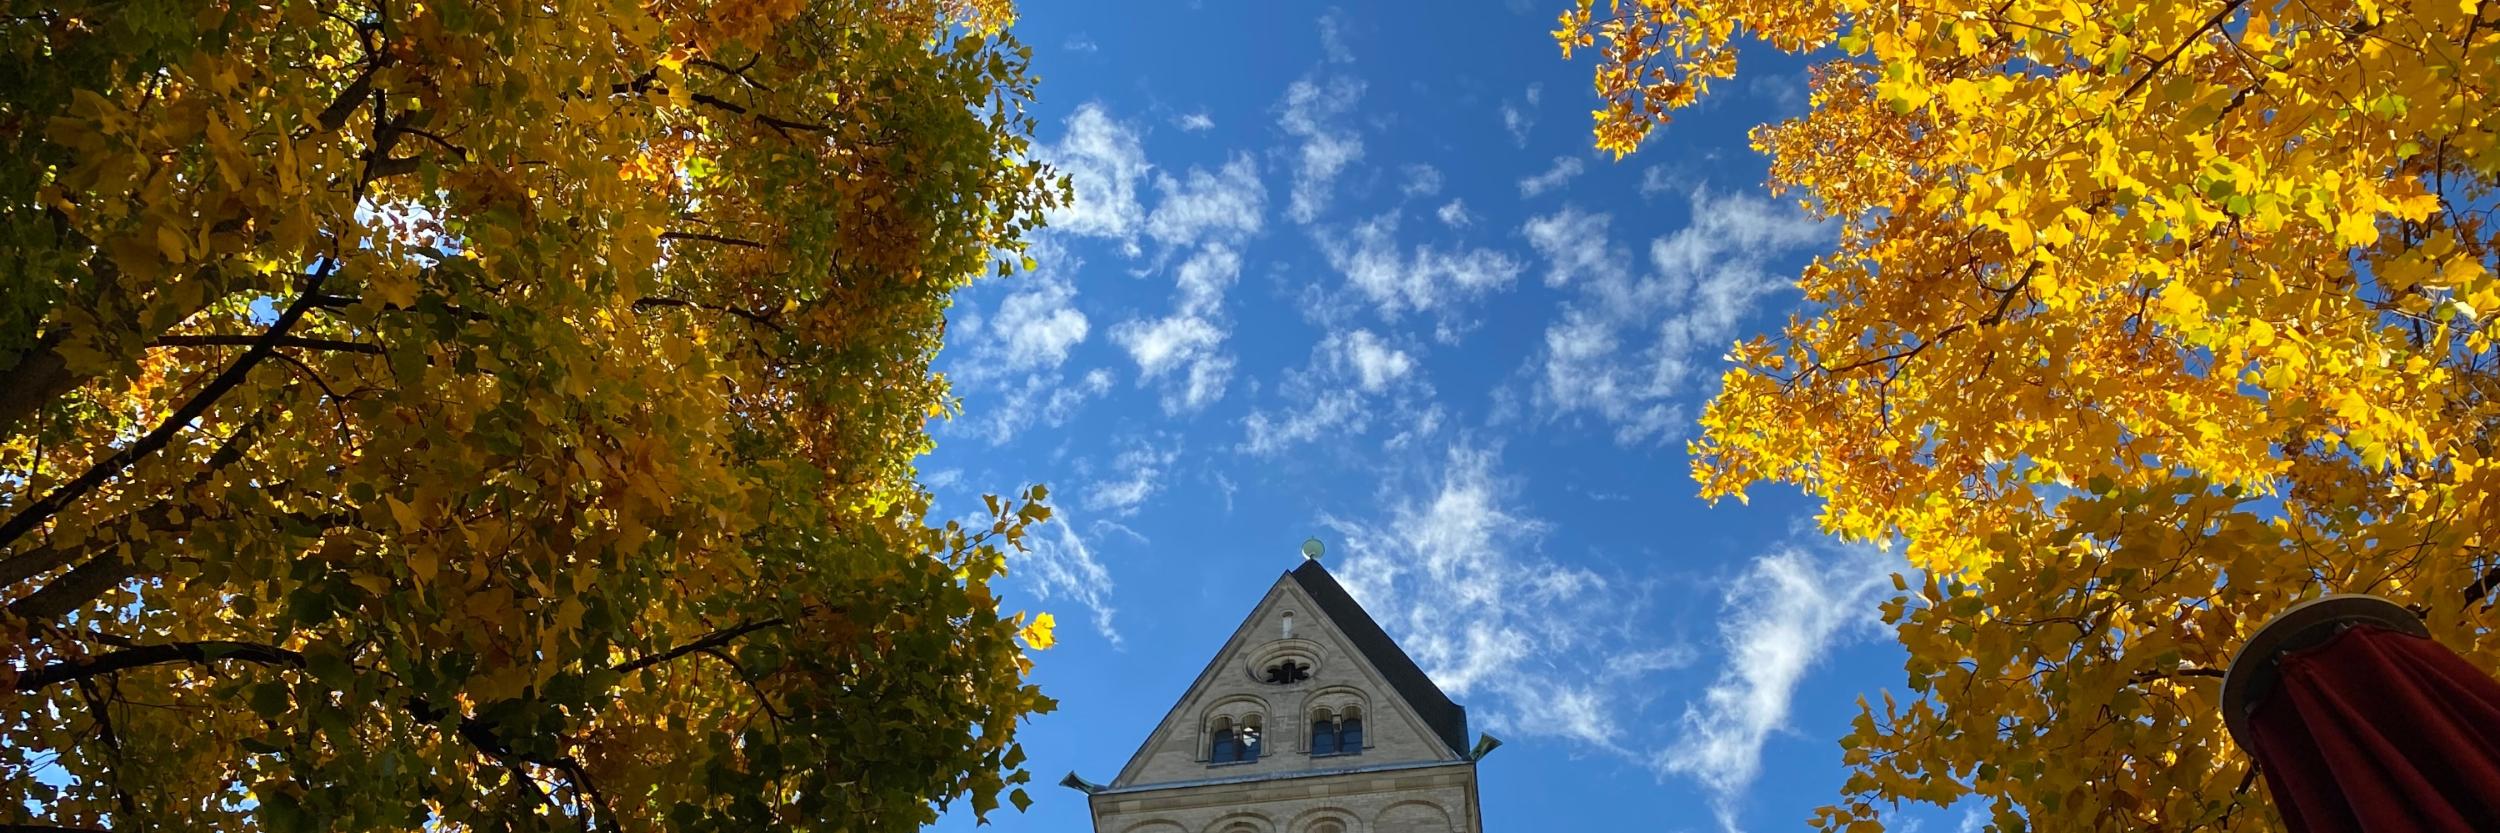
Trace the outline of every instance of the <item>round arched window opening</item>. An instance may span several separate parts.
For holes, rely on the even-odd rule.
[[[1208,760],[1210,764],[1242,763],[1255,761],[1260,757],[1261,735],[1261,718],[1254,714],[1243,717],[1238,723],[1226,717],[1217,717],[1209,726]]]
[[[1348,706],[1338,711],[1323,708],[1315,710],[1310,717],[1311,735],[1308,748],[1313,757],[1360,754],[1364,744],[1362,712],[1358,706]]]

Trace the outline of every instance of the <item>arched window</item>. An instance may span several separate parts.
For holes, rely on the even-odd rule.
[[[1314,823],[1308,830],[1308,833],[1344,833],[1345,827],[1339,822],[1332,819],[1325,819]]]
[[[1315,756],[1359,754],[1363,747],[1362,720],[1359,707],[1349,706],[1339,713],[1324,708],[1316,710],[1311,717],[1312,736],[1309,753]]]
[[[1219,717],[1210,725],[1209,732],[1211,737],[1208,759],[1211,764],[1217,764],[1256,761],[1259,755],[1261,729],[1259,715],[1248,715],[1237,725],[1227,718]]]
[[[1218,717],[1209,728],[1211,739],[1209,761],[1213,763],[1225,763],[1239,759],[1239,745],[1235,730],[1228,718]]]

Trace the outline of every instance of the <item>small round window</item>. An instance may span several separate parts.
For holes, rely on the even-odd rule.
[[[1238,671],[1257,683],[1272,685],[1290,685],[1312,681],[1320,676],[1320,655],[1309,640],[1292,639],[1275,641],[1241,658]]]

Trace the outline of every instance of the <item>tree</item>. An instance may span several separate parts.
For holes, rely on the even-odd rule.
[[[148,1],[10,3],[0,34],[0,237],[0,652],[0,819],[78,828],[275,830],[912,830],[950,803],[1025,803],[1017,722],[1052,705],[1022,679],[1051,622],[1002,612],[991,585],[1028,525],[1048,518],[1041,487],[991,505],[985,522],[934,526],[912,463],[952,401],[930,368],[951,290],[1010,262],[1066,185],[1029,156],[1030,51],[1008,36],[1005,0],[279,2],[262,5]]]
[[[1797,278],[1806,304],[1777,337],[1741,342],[1691,450],[1705,497],[1740,497],[1755,483],[1793,484],[1824,501],[1823,526],[1853,539],[1900,539],[1919,575],[1882,611],[1908,651],[1909,700],[1868,708],[1846,740],[1847,797],[1815,818],[1823,828],[1879,829],[1884,805],[1985,801],[1997,829],[2262,829],[2274,823],[2218,713],[2219,675],[2243,637],[2290,602],[2325,592],[2379,592],[2414,607],[2439,639],[2486,667],[2500,667],[2490,592],[2500,581],[2493,463],[2500,390],[2493,211],[2500,166],[2500,3],[2465,2],[1948,0],[1911,5],[1817,0],[1691,0],[1616,3],[1602,16],[1583,0],[1555,33],[1564,50],[1596,49],[1597,145],[1628,154],[1652,127],[1734,74],[1740,40],[1819,55],[1809,113],[1753,132],[1777,189],[1837,223],[1839,241]]]

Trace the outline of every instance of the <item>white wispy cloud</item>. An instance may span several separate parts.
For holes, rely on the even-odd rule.
[[[1087,508],[1124,517],[1133,514],[1147,500],[1160,490],[1169,468],[1178,459],[1179,449],[1177,441],[1163,445],[1141,438],[1135,440],[1113,460],[1111,466],[1115,473],[1112,478],[1092,482],[1086,498]]]
[[[1280,128],[1298,141],[1294,162],[1294,176],[1287,213],[1294,222],[1308,224],[1317,218],[1329,201],[1335,179],[1365,152],[1361,136],[1351,127],[1340,124],[1340,120],[1352,111],[1364,92],[1364,84],[1354,79],[1338,76],[1321,80],[1301,79],[1290,85],[1280,106]]]
[[[1211,477],[1224,500],[1225,511],[1228,515],[1234,509],[1234,501],[1239,486],[1221,471],[1210,472]]]
[[[1658,674],[1692,663],[1696,652],[1680,642],[1635,634],[1625,625],[1641,607],[1638,595],[1597,572],[1560,563],[1535,554],[1550,526],[1515,507],[1515,487],[1496,472],[1497,453],[1461,444],[1453,446],[1419,490],[1400,482],[1381,491],[1394,497],[1383,515],[1371,518],[1325,517],[1322,524],[1343,541],[1344,561],[1333,572],[1442,689],[1467,702],[1488,728],[1512,735],[1558,737],[1639,761],[1649,752],[1626,745],[1627,702],[1659,684]]]
[[[1763,745],[1786,730],[1799,687],[1818,664],[1844,646],[1881,637],[1879,602],[1893,592],[1888,577],[1908,567],[1900,557],[1875,547],[1839,545],[1807,533],[1758,555],[1720,583],[1717,652],[1672,636],[1650,619],[1649,585],[1552,560],[1540,553],[1553,527],[1519,507],[1524,485],[1501,474],[1499,453],[1461,441],[1420,478],[1395,478],[1381,487],[1385,510],[1368,517],[1323,516],[1333,552],[1347,553],[1331,570],[1442,689],[1468,704],[1486,728],[1504,735],[1559,738],[1648,767],[1662,778],[1688,778],[1705,790],[1724,828],[1735,830],[1737,808],[1760,774]],[[1684,682],[1706,656],[1715,662],[1697,683]],[[1652,710],[1679,707],[1680,719],[1657,721]]]
[[[1437,436],[1448,415],[1444,406],[1437,402],[1427,402],[1422,408],[1402,407],[1397,417],[1398,431],[1380,444],[1384,451],[1393,452],[1416,446]]]
[[[1012,442],[1032,427],[1059,428],[1075,416],[1086,403],[1107,393],[1116,379],[1108,369],[1094,368],[1072,379],[1058,371],[1030,373],[1017,383],[994,385],[992,392],[996,398],[978,407],[968,408],[969,416],[948,425],[948,430],[962,430],[995,446]]]
[[[1716,362],[1761,297],[1790,285],[1787,275],[1771,273],[1771,260],[1800,252],[1829,238],[1831,228],[1784,204],[1745,194],[1716,195],[1700,190],[1691,192],[1689,225],[1651,242],[1648,268],[1642,269],[1607,235],[1608,216],[1569,208],[1530,220],[1521,231],[1547,262],[1546,284],[1577,286],[1578,295],[1548,327],[1533,372],[1534,399],[1549,418],[1588,414],[1613,427],[1619,444],[1632,445],[1667,441],[1682,434],[1686,403],[1695,397],[1704,364]]]
[[[1033,282],[1030,288],[1011,295],[1002,301],[988,325],[999,337],[996,342],[1003,368],[1014,370],[1035,367],[1055,367],[1064,362],[1070,349],[1085,339],[1089,331],[1088,317],[1073,307],[1075,289],[1066,279],[1054,279]]]
[[[960,358],[950,355],[944,368],[956,391],[972,403],[965,415],[938,430],[978,437],[994,446],[1009,443],[1037,424],[1054,428],[1076,414],[1085,402],[1108,391],[1113,381],[1108,370],[1094,369],[1072,380],[1063,369],[1073,350],[1088,338],[1094,325],[1076,305],[1077,291],[1069,276],[1083,269],[1083,262],[1068,252],[1055,235],[1037,235],[1029,252],[1041,268],[992,284],[1009,290],[984,317],[979,302],[965,297],[949,324],[949,351],[962,350]]]
[[[1420,362],[1414,353],[1383,336],[1361,328],[1328,333],[1314,348],[1305,368],[1285,371],[1275,387],[1277,405],[1255,409],[1243,419],[1244,437],[1240,450],[1255,455],[1270,455],[1322,439],[1347,440],[1365,435],[1377,415],[1403,430],[1382,445],[1391,449],[1431,435],[1438,427],[1441,417],[1432,389],[1416,372]]]
[[[1159,174],[1155,184],[1162,197],[1146,222],[1146,234],[1168,246],[1188,246],[1204,240],[1235,241],[1256,234],[1262,227],[1267,194],[1254,161],[1248,155],[1236,154],[1215,172],[1193,167],[1179,178]]]
[[[1462,199],[1453,199],[1436,210],[1436,215],[1442,223],[1454,229],[1467,227],[1474,219],[1465,206]]]
[[[970,360],[954,364],[952,374],[958,383],[978,389],[989,381],[1028,371],[1055,369],[1064,363],[1072,349],[1087,338],[1092,328],[1088,317],[1076,307],[1077,290],[1070,277],[1085,265],[1051,235],[1036,236],[1028,252],[1039,264],[1039,268],[999,282],[1010,289],[986,318],[980,315],[975,304],[968,303],[953,323],[950,337],[970,353]]]
[[[1523,148],[1527,145],[1530,131],[1535,125],[1535,111],[1541,98],[1541,84],[1529,84],[1524,93],[1524,106],[1505,99],[1499,110],[1504,128],[1512,137],[1516,145]]]
[[[1673,192],[1679,193],[1689,191],[1691,177],[1678,160],[1654,164],[1644,169],[1638,191],[1646,199]]]
[[[1215,123],[1210,114],[1202,110],[1197,112],[1184,114],[1174,120],[1174,125],[1187,132],[1201,132],[1209,130],[1215,127]]]
[[[1363,398],[1358,391],[1338,389],[1319,391],[1308,397],[1288,396],[1286,405],[1273,410],[1255,410],[1244,418],[1244,438],[1240,450],[1257,455],[1269,455],[1331,435],[1360,434],[1367,426],[1370,414],[1363,406]]]
[[[1403,167],[1406,180],[1402,188],[1405,195],[1429,197],[1438,194],[1444,183],[1443,174],[1436,168],[1428,164],[1411,164]]]
[[[1068,36],[1063,42],[1063,49],[1071,52],[1086,53],[1094,53],[1099,51],[1099,46],[1089,35],[1080,32]]]
[[[1802,114],[1809,108],[1810,71],[1801,69],[1790,73],[1763,73],[1754,75],[1746,86],[1747,96],[1767,103],[1775,117],[1784,118]]]
[[[1546,260],[1547,268],[1544,284],[1559,287],[1585,277],[1611,281],[1624,280],[1627,266],[1622,250],[1608,239],[1609,214],[1585,212],[1573,206],[1567,205],[1554,213],[1531,218],[1523,225],[1522,232],[1536,252]]]
[[[1222,397],[1236,361],[1222,349],[1230,334],[1228,319],[1222,313],[1224,292],[1237,280],[1241,265],[1240,255],[1223,243],[1208,243],[1175,270],[1175,309],[1165,317],[1127,320],[1111,328],[1110,339],[1125,350],[1139,367],[1139,384],[1163,383],[1163,409],[1172,414],[1194,412]]]
[[[1737,807],[1760,773],[1762,747],[1773,734],[1785,729],[1798,686],[1811,668],[1837,645],[1851,639],[1879,635],[1878,600],[1892,591],[1889,576],[1908,567],[1905,562],[1875,547],[1846,547],[1824,544],[1820,553],[1786,546],[1754,559],[1742,575],[1728,582],[1721,624],[1723,665],[1699,702],[1690,705],[1682,719],[1680,739],[1656,759],[1662,770],[1698,781],[1709,793],[1723,829],[1738,829]]]
[[[1576,156],[1557,156],[1548,171],[1518,180],[1518,187],[1523,198],[1532,198],[1559,187],[1583,172],[1585,163]]]
[[[1138,366],[1141,380],[1156,379],[1219,347],[1228,336],[1227,331],[1206,318],[1183,313],[1164,317],[1124,322],[1113,329],[1112,339],[1126,349]]]
[[[1342,361],[1353,370],[1357,381],[1365,391],[1378,391],[1407,374],[1414,367],[1414,359],[1406,352],[1391,346],[1381,338],[1366,330],[1359,329],[1334,338],[1336,348],[1332,352],[1342,357]]]
[[[1063,508],[1056,508],[1053,519],[1039,533],[1025,538],[1026,550],[1010,555],[1010,575],[1019,576],[1041,601],[1066,600],[1086,607],[1096,631],[1115,648],[1122,642],[1113,622],[1115,609],[1110,602],[1114,588],[1113,578],[1076,531],[1077,521]]]
[[[1332,8],[1317,19],[1317,23],[1323,54],[1330,63],[1351,63],[1354,59],[1354,55],[1345,40],[1343,13],[1340,9]]]
[[[1383,318],[1394,320],[1405,312],[1441,310],[1510,285],[1523,266],[1507,253],[1488,247],[1459,246],[1446,248],[1426,243],[1408,249],[1398,241],[1399,213],[1392,211],[1356,224],[1343,232],[1324,231],[1316,235],[1327,262],[1346,277],[1349,286],[1372,304]]]
[[[1131,254],[1135,253],[1134,235],[1145,214],[1137,196],[1138,186],[1151,170],[1136,127],[1114,118],[1100,102],[1086,102],[1066,119],[1066,132],[1059,141],[1040,149],[1039,155],[1070,177],[1075,197],[1070,204],[1053,211],[1049,225],[1057,232],[1122,240]]]

